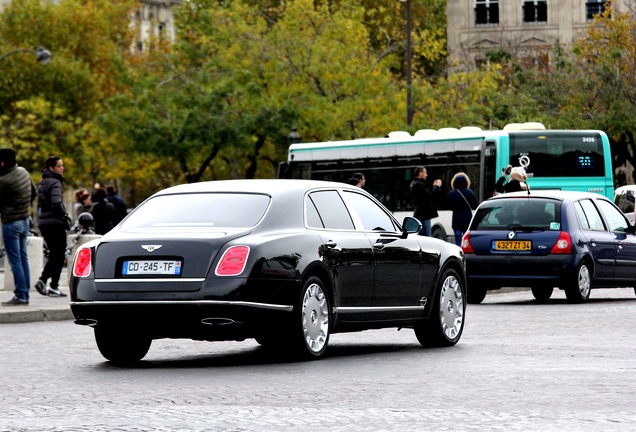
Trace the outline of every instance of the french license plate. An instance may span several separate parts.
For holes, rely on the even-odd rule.
[[[498,240],[493,242],[492,250],[503,251],[527,251],[531,250],[532,244],[531,240]]]
[[[123,261],[122,275],[126,276],[133,275],[181,275],[181,261],[173,260],[136,260],[132,261]]]

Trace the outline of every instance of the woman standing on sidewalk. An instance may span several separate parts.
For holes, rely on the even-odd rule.
[[[63,297],[67,295],[59,290],[59,280],[64,265],[67,233],[64,221],[67,212],[63,202],[63,188],[62,188],[64,168],[62,158],[51,156],[46,161],[41,180],[38,185],[38,227],[49,250],[49,256],[42,273],[35,287],[40,294],[55,297]],[[46,284],[50,277],[50,288],[47,289]]]

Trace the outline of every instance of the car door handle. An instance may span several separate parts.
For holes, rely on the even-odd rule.
[[[385,248],[385,244],[381,242],[377,242],[373,244],[373,248],[376,249],[381,250]]]
[[[337,247],[337,243],[334,241],[327,241],[326,243],[325,241],[325,246],[329,248],[335,248]]]

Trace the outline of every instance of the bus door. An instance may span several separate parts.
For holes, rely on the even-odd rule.
[[[495,185],[498,179],[500,174],[497,169],[496,162],[497,164],[497,150],[495,141],[482,141],[482,148],[480,166],[481,172],[479,177],[481,180],[479,191],[478,202],[480,203],[493,195]]]

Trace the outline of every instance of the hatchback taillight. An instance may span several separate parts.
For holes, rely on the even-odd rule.
[[[560,235],[552,249],[550,253],[557,254],[567,254],[572,253],[571,239],[568,233],[564,231],[561,231]]]
[[[86,247],[78,250],[75,260],[73,264],[73,275],[76,277],[86,277],[90,275],[91,271],[91,261],[92,255],[90,247]]]
[[[464,253],[474,253],[473,249],[470,243],[470,231],[468,231],[463,235],[461,243],[461,247]]]
[[[245,268],[245,267],[249,253],[249,246],[233,246],[226,250],[217,266],[215,273],[218,276],[237,276],[241,274]]]

